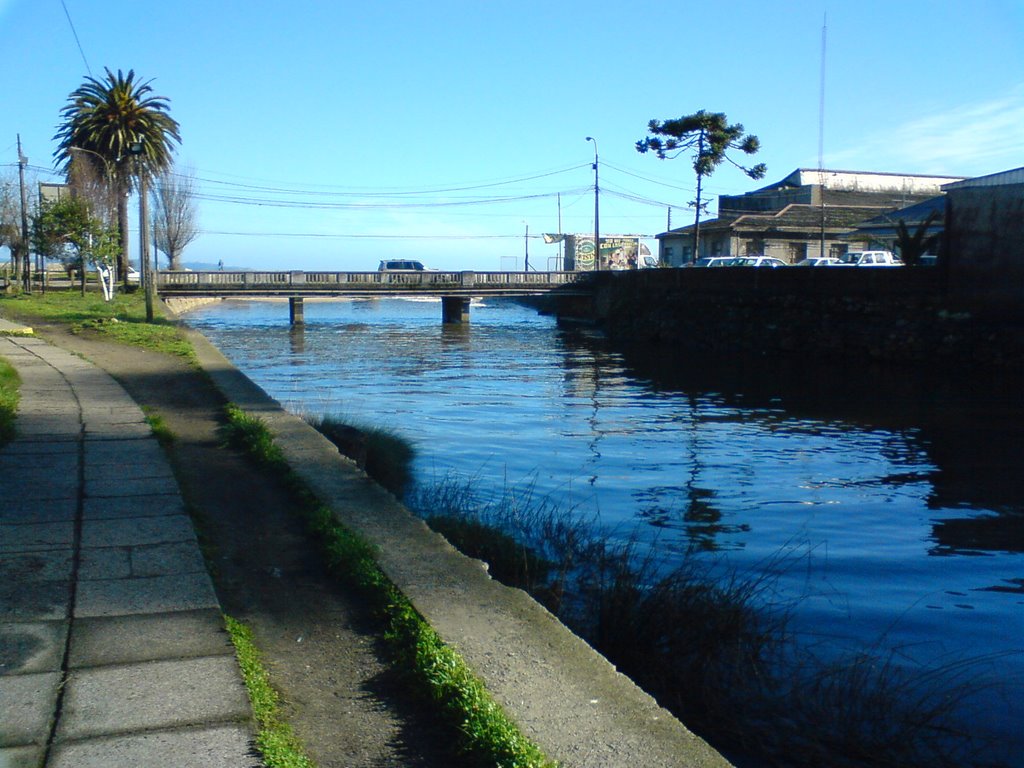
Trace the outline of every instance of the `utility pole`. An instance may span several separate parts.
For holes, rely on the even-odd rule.
[[[154,277],[149,260],[149,231],[147,175],[144,169],[139,176],[140,184],[139,188],[140,200],[139,204],[140,222],[140,270],[143,283],[145,303],[146,321],[152,323],[154,318],[154,311],[153,307],[154,291],[153,281]]]
[[[699,172],[697,173],[696,200],[695,204],[696,208],[693,238],[693,253],[691,254],[690,263],[695,264],[700,257],[699,249],[700,247],[700,218],[702,211],[702,183],[703,175]],[[703,156],[705,144],[705,133],[703,127],[699,133],[698,146],[698,158]]]
[[[31,293],[31,264],[28,231],[27,196],[25,184],[25,170],[28,160],[23,153],[19,133],[17,137],[21,213],[21,226],[23,257],[23,265],[22,269],[23,287],[26,293]]]
[[[564,239],[564,235],[562,231],[562,214],[560,193],[558,193],[557,198],[558,218],[559,252],[558,271],[561,271],[565,269],[565,264],[563,252]],[[550,260],[548,268],[550,271]]]
[[[147,184],[149,169],[143,159],[144,147],[141,141],[133,141],[130,146],[129,153],[135,157],[135,169],[139,182],[140,252],[140,277],[144,293],[146,317],[146,321],[151,323],[154,319],[153,302],[154,295],[153,284],[153,277],[149,262],[149,225]]]
[[[595,196],[594,239],[595,270],[601,270],[600,243],[599,208],[599,189],[598,168],[599,164],[598,149],[598,144],[595,138],[588,136],[585,140],[594,142],[594,161],[593,166],[595,182],[594,184]]]

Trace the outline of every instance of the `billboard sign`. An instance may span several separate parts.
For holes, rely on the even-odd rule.
[[[624,270],[636,269],[647,264],[640,259],[652,256],[649,248],[640,241],[640,237],[635,235],[617,235],[601,236],[599,258],[595,252],[593,235],[564,235],[565,255],[563,269],[567,271]]]

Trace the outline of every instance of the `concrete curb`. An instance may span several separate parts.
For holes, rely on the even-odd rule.
[[[31,327],[9,321],[0,317],[0,336],[34,336],[34,331]]]
[[[298,417],[290,413],[234,367],[203,335],[188,331],[201,365],[225,397],[243,410],[262,419],[274,435],[289,465],[344,524],[378,547],[380,567],[445,641],[457,650],[522,730],[549,756],[565,766],[620,768],[675,768],[685,766],[725,768],[727,761],[544,609],[522,591],[505,587],[490,578],[483,563],[464,557],[337,451],[333,444]]]

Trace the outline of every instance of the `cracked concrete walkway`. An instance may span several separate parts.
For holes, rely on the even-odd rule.
[[[0,354],[14,365],[22,380],[16,439],[0,451],[0,765],[4,768],[135,768],[150,766],[249,768],[261,764],[252,747],[251,712],[230,641],[223,629],[220,608],[170,466],[137,405],[110,376],[92,364],[1,321]]]

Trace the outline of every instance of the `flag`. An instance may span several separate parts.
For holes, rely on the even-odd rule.
[[[546,244],[550,244],[564,241],[566,235],[562,234],[543,234],[543,240]]]

